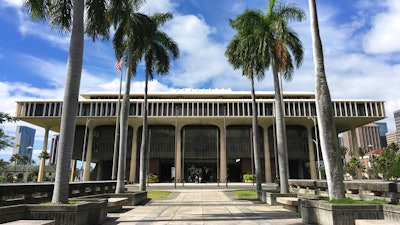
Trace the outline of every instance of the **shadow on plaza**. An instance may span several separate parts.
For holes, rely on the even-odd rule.
[[[216,222],[214,223],[223,222],[228,222],[230,221],[234,223],[244,221],[253,221],[251,222],[259,221],[282,220],[299,219],[299,215],[296,213],[281,211],[270,211],[272,212],[252,213],[241,213],[233,214],[229,213],[223,214],[208,214],[194,215],[190,218],[179,218],[188,215],[176,216],[178,218],[162,219],[152,218],[136,219],[129,219],[129,217],[123,220],[117,221],[120,217],[109,216],[106,223],[104,225],[120,224],[129,223],[139,224],[160,223],[166,223],[164,222],[173,223],[181,223],[188,222],[192,223],[201,222]],[[284,224],[297,225],[304,225],[304,223],[298,222],[292,223],[286,223]]]

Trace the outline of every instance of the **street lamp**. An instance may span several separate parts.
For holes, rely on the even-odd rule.
[[[27,154],[25,155],[28,156],[28,162],[24,162],[27,163],[28,163],[28,167],[26,168],[25,175],[25,182],[28,182],[28,174],[29,166],[31,162],[31,158],[32,152],[33,147],[31,146],[27,146],[26,148],[28,152],[29,156]]]
[[[312,117],[308,117],[308,119],[312,119],[314,125],[315,139],[312,139],[315,144],[317,153],[318,172],[319,180],[321,180],[321,176],[320,161],[320,157],[318,141],[318,136],[316,122],[316,117],[314,116]]]
[[[86,150],[86,146],[87,132],[88,126],[91,119],[86,118],[85,130],[84,135],[84,140],[82,152],[82,162],[80,174],[80,181],[84,180],[83,179],[84,162]]]

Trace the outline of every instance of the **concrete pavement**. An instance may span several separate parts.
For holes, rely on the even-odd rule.
[[[126,207],[119,213],[109,213],[106,225],[112,225],[119,224],[123,225],[134,224],[166,224],[170,225],[177,224],[191,224],[195,225],[212,224],[252,224],[275,225],[298,225],[303,224],[298,214],[286,210],[279,206],[269,206],[259,201],[238,199],[230,192],[235,189],[251,189],[255,187],[250,184],[229,184],[227,189],[225,184],[218,186],[215,184],[187,184],[183,185],[178,183],[175,189],[174,184],[152,184],[148,186],[148,190],[157,189],[171,191],[171,195],[164,199],[153,199],[143,206],[136,206]],[[137,187],[128,187],[132,189]]]

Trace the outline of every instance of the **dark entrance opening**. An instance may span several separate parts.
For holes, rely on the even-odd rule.
[[[233,164],[228,164],[228,180],[231,182],[240,182],[242,181],[241,174],[241,164],[239,163],[235,163]]]
[[[189,160],[185,162],[185,171],[184,176],[185,182],[193,182],[193,183],[202,181],[202,183],[211,182],[217,182],[217,173],[216,162],[202,161],[197,161],[199,160],[193,161]]]

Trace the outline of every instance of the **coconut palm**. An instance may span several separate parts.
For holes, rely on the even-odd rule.
[[[42,20],[49,21],[53,27],[58,29],[62,32],[71,33],[70,44],[66,74],[66,79],[63,103],[60,133],[60,140],[54,188],[52,200],[53,203],[68,203],[69,181],[69,174],[75,133],[76,117],[82,68],[84,41],[84,35],[85,33],[94,40],[100,37],[108,37],[109,29],[109,24],[105,15],[108,2],[107,0],[87,0],[85,6],[85,1],[79,0],[26,0],[24,5],[28,10],[33,20]],[[84,16],[85,8],[87,13],[85,23]]]
[[[334,119],[334,112],[324,67],[324,61],[322,43],[319,32],[318,17],[317,15],[316,0],[309,0],[310,19],[310,23],[313,47],[313,51],[315,70],[316,94],[316,108],[318,121],[318,129],[322,132],[319,132],[320,136],[321,149],[325,168],[328,187],[329,198],[334,199],[345,198],[343,179],[344,181],[343,172],[343,168],[336,130]]]
[[[146,190],[146,176],[147,172],[146,170],[148,162],[147,160],[149,152],[148,147],[148,133],[149,135],[147,120],[147,102],[148,80],[154,78],[154,73],[161,75],[164,75],[168,73],[170,69],[170,57],[176,59],[179,55],[179,50],[177,44],[164,32],[159,30],[158,28],[173,17],[171,13],[159,14],[157,13],[151,16],[151,20],[154,22],[153,29],[145,44],[144,49],[145,77],[145,89],[144,93],[143,116],[143,120],[142,139],[140,151],[140,161],[139,188],[142,192]]]
[[[141,1],[122,0],[124,1],[112,1],[109,15],[116,30],[113,40],[113,45],[117,59],[123,59],[126,65],[126,77],[125,90],[121,106],[120,127],[119,155],[118,162],[116,193],[123,193],[125,190],[125,186],[124,182],[125,178],[125,174],[127,146],[128,122],[131,78],[136,75],[137,65],[143,55],[145,41],[148,37],[153,23],[149,17],[143,14],[136,12],[141,2]]]
[[[236,18],[230,21],[231,25],[238,33],[228,47],[226,55],[235,57],[237,56],[246,62],[248,68],[244,65],[243,70],[243,74],[258,74],[258,78],[263,77],[266,70],[270,68],[272,69],[275,93],[275,109],[277,136],[277,142],[279,165],[279,172],[281,193],[288,193],[288,166],[286,136],[281,88],[279,76],[282,76],[285,80],[290,81],[292,77],[295,67],[299,67],[302,63],[303,59],[303,50],[301,42],[295,31],[288,26],[288,23],[294,21],[301,21],[305,19],[305,15],[304,11],[292,4],[284,4],[280,2],[276,4],[275,0],[270,0],[266,13],[260,11],[246,10]],[[243,53],[232,53],[236,50],[234,46],[243,46],[237,49]],[[253,127],[253,135],[257,135],[256,133],[257,129]],[[255,107],[253,107],[253,119],[254,121]],[[254,148],[256,152],[256,142],[254,142]],[[255,161],[257,155],[255,151]],[[252,139],[257,139],[257,136]],[[232,64],[232,60],[229,60]],[[255,164],[257,168],[256,160]]]
[[[257,195],[259,195],[261,190],[261,173],[260,168],[261,168],[259,152],[258,147],[258,129],[257,118],[256,101],[254,83],[254,78],[260,81],[264,78],[265,72],[264,65],[255,57],[254,53],[254,37],[242,36],[242,31],[238,29],[238,34],[235,35],[232,40],[229,44],[225,53],[229,61],[235,69],[242,68],[242,75],[246,77],[250,80],[251,86],[252,110],[252,137],[253,141],[254,161],[256,177],[256,185]],[[235,28],[233,24],[235,22],[231,20],[231,25]]]

